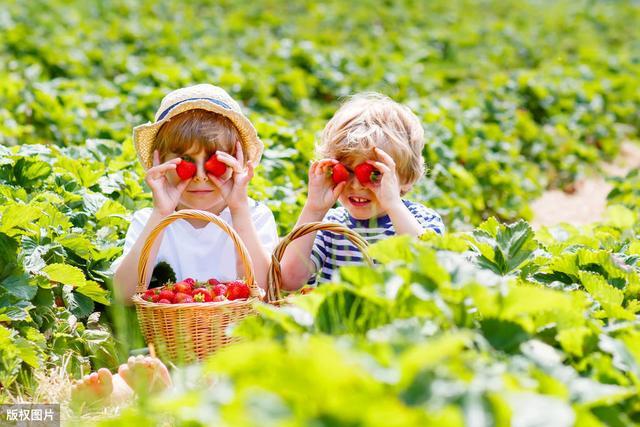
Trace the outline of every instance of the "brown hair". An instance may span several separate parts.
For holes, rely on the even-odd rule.
[[[162,162],[168,153],[175,153],[181,155],[192,150],[196,151],[205,150],[206,154],[210,155],[219,150],[235,155],[235,143],[241,139],[238,130],[228,118],[216,113],[200,109],[186,111],[177,115],[161,126],[155,138],[154,149],[158,149]]]
[[[373,148],[377,147],[388,153],[394,160],[401,184],[413,185],[424,173],[425,169],[422,151],[424,144],[424,131],[418,118],[409,108],[394,101],[388,97],[377,93],[356,94],[341,106],[324,128],[317,151],[320,157],[330,157],[341,161],[354,163],[373,158]]]

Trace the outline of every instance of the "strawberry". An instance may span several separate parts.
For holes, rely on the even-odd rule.
[[[178,164],[176,168],[176,172],[181,180],[186,180],[192,178],[196,173],[197,169],[195,164],[186,160],[182,159],[182,161]]]
[[[369,163],[362,163],[355,167],[354,172],[359,182],[363,185],[376,182],[380,179],[380,172],[376,169]]]
[[[174,300],[174,304],[189,303],[190,303],[194,302],[193,297],[190,295],[184,293],[178,292],[175,295]]]
[[[154,289],[149,289],[144,293],[142,297],[145,301],[152,302],[158,302],[160,298],[159,292],[158,292]]]
[[[219,283],[214,286],[213,285],[212,291],[213,295],[217,296],[222,295],[226,295],[227,291],[227,286],[223,284]]]
[[[175,295],[173,291],[165,289],[164,289],[159,292],[159,300],[165,299],[170,301],[170,302],[174,300],[174,297]]]
[[[212,301],[215,302],[220,302],[227,301],[227,298],[223,295],[218,295],[214,297],[213,297]]]
[[[211,302],[213,298],[212,292],[210,290],[204,289],[197,289],[193,291],[192,296],[194,300],[194,301],[201,302]]]
[[[219,177],[223,175],[226,171],[227,165],[219,160],[216,154],[212,154],[209,158],[205,163],[205,170],[214,176]]]
[[[188,283],[184,281],[180,282],[179,282],[174,285],[174,290],[176,293],[180,293],[191,294],[192,290],[192,286]]]
[[[211,278],[208,280],[208,284],[214,286],[219,284],[222,283],[217,280],[218,279],[213,278]]]
[[[191,285],[192,286],[193,286],[197,283],[196,282],[193,278],[187,278],[182,281],[185,282]]]
[[[163,299],[165,298],[158,300],[158,303],[163,304],[172,304],[171,300],[167,299]]]
[[[347,181],[350,177],[350,173],[342,163],[337,163],[339,164],[334,165],[331,171],[331,176],[334,184],[338,184],[342,182]]]
[[[244,283],[240,281],[236,281],[228,283],[227,288],[227,293],[226,295],[229,300],[245,299],[250,297],[250,290],[248,286]]]

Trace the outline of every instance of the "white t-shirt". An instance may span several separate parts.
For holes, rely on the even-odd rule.
[[[166,262],[171,266],[175,273],[177,280],[182,280],[188,277],[203,281],[213,278],[223,281],[230,281],[245,276],[242,271],[236,273],[236,249],[230,237],[220,228],[216,224],[208,223],[205,227],[198,229],[194,228],[187,220],[179,219],[167,226],[164,230],[161,243],[155,263]],[[259,240],[270,254],[278,243],[277,227],[272,212],[264,205],[250,199],[251,217],[257,232]],[[144,208],[134,213],[126,235],[123,253],[111,266],[112,273],[116,270],[121,261],[129,252],[137,240],[149,219],[153,208]],[[232,220],[229,208],[225,208],[219,215],[225,222],[232,226]]]

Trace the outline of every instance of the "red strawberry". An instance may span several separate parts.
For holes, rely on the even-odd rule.
[[[222,295],[226,295],[227,291],[227,286],[219,283],[214,286],[213,285],[212,291],[213,295],[217,296]]]
[[[219,177],[223,175],[226,171],[227,165],[219,160],[216,154],[212,154],[209,158],[205,163],[205,170],[214,176]]]
[[[354,172],[359,182],[364,185],[364,184],[377,182],[380,178],[380,174],[378,170],[374,168],[371,164],[367,163],[362,163],[355,167]]]
[[[158,300],[158,303],[163,304],[172,304],[172,302],[170,300],[166,299],[162,299]]]
[[[217,279],[213,278],[211,278],[208,280],[208,284],[214,286],[220,284],[220,283]]]
[[[165,299],[171,301],[173,301],[175,295],[173,291],[165,289],[164,289],[159,292],[159,298],[160,300]]]
[[[229,300],[245,299],[250,297],[250,290],[248,286],[244,283],[239,281],[236,281],[228,283],[227,288],[227,293],[226,295]]]
[[[191,162],[187,161],[183,159],[176,167],[176,172],[181,180],[186,180],[191,178],[196,175],[197,168],[195,164]]]
[[[194,302],[193,297],[190,295],[184,293],[178,292],[175,295],[174,300],[174,304],[189,303],[190,303]]]
[[[144,293],[142,298],[146,301],[151,302],[158,302],[160,298],[159,292],[157,290],[153,289],[149,289]]]
[[[332,180],[335,185],[348,180],[350,176],[350,173],[342,163],[337,163],[339,164],[334,165],[331,171]]]
[[[196,282],[193,278],[187,278],[182,281],[185,282],[191,285],[192,286],[193,286],[197,283]]]
[[[180,293],[191,294],[192,290],[192,286],[188,283],[183,281],[184,282],[179,282],[175,284],[174,289],[175,293]]]
[[[201,302],[211,302],[213,298],[212,292],[210,290],[204,289],[197,289],[193,291],[192,296],[194,300],[194,301]]]

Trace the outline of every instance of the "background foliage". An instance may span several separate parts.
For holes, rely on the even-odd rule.
[[[395,241],[400,257],[379,272],[345,271],[341,284],[325,287],[297,309],[282,312],[265,307],[260,325],[243,325],[244,332],[261,341],[242,350],[256,355],[235,366],[235,349],[205,370],[227,366],[222,381],[238,393],[233,400],[214,393],[198,410],[236,425],[263,418],[327,424],[375,424],[374,414],[393,414],[398,424],[506,424],[525,416],[529,404],[556,408],[557,418],[582,425],[638,422],[637,256],[638,175],[618,179],[611,195],[610,222],[587,229],[542,230],[534,236],[523,221],[504,227],[490,217],[509,223],[531,217],[529,203],[547,187],[564,187],[618,153],[621,140],[637,138],[640,127],[640,7],[634,1],[398,1],[320,2],[262,0],[209,2],[125,1],[9,1],[0,11],[0,382],[4,392],[28,392],[34,370],[59,364],[71,354],[70,375],[101,366],[115,367],[140,340],[122,307],[109,308],[109,265],[120,253],[130,213],[151,203],[130,138],[132,126],[152,120],[161,97],[174,88],[205,81],[220,85],[243,103],[267,148],[251,191],[272,208],[282,235],[291,228],[304,201],[306,171],[318,133],[344,97],[360,91],[380,91],[409,106],[421,117],[428,137],[424,155],[430,171],[409,196],[440,211],[450,230],[467,233],[423,242]],[[311,383],[342,401],[313,404],[279,392],[282,388],[307,393]],[[300,366],[298,379],[281,374],[292,365]],[[261,368],[274,373],[255,386]],[[130,415],[136,423],[150,414],[134,410]],[[343,374],[326,377],[327,368]],[[370,409],[352,412],[360,404]]]

